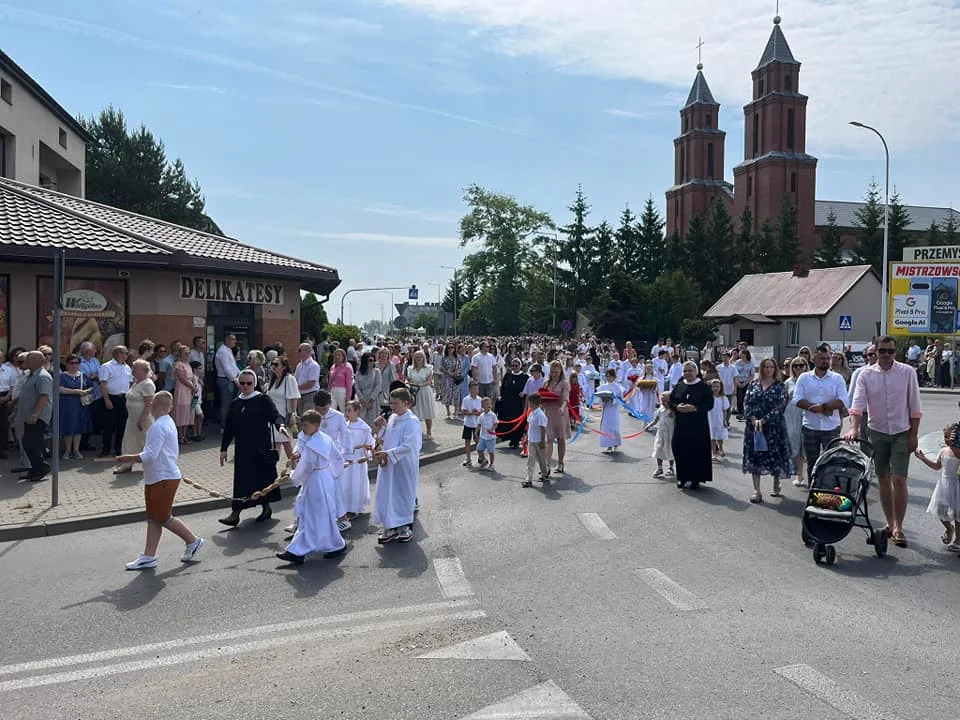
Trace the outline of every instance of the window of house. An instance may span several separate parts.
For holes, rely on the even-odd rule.
[[[747,198],[752,197],[753,191],[753,180],[752,176],[748,176],[747,181]]]
[[[786,139],[787,149],[793,150],[795,146],[795,112],[793,108],[787,110],[787,135]]]
[[[752,155],[755,157],[759,152],[760,121],[759,112],[753,115],[753,124]]]
[[[797,193],[797,172],[791,172],[790,181],[790,193]]]
[[[67,148],[67,134],[65,129],[61,128],[59,130],[59,143],[62,148]]]
[[[784,79],[784,84],[786,92],[792,92],[792,75],[787,74]]]
[[[788,327],[788,345],[793,346],[800,346],[800,322],[788,321],[787,325]]]
[[[708,143],[707,148],[707,176],[710,180],[714,178],[714,143]]]
[[[12,87],[11,83],[4,79],[0,78],[0,99],[1,99],[9,104],[12,104]]]

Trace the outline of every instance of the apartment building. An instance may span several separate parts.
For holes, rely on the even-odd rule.
[[[6,54],[0,50],[0,176],[9,179],[79,197],[84,197],[85,177],[85,147],[89,137],[80,124],[46,91]]]

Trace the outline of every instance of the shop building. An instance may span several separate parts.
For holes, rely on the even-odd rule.
[[[32,347],[53,341],[53,257],[63,249],[65,253],[65,291],[61,341],[64,353],[76,351],[82,341],[92,340],[105,358],[116,344],[135,344],[146,338],[169,345],[174,340],[189,344],[195,336],[205,337],[210,354],[227,333],[236,334],[241,351],[279,342],[289,349],[300,341],[300,291],[311,291],[324,300],[341,282],[335,269],[122,210],[49,189],[0,178],[0,349],[17,345]]]

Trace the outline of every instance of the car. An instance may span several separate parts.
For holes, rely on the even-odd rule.
[[[682,349],[685,360],[693,361],[699,364],[701,352],[697,346],[693,345],[685,345]]]

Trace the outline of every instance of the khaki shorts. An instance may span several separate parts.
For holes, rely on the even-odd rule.
[[[902,477],[907,477],[910,454],[908,444],[909,430],[891,435],[878,432],[868,428],[868,438],[873,447],[875,468],[877,475],[881,477],[891,475]]]
[[[169,479],[144,486],[147,520],[162,525],[169,521],[172,516],[172,510],[175,496],[180,483],[179,479]]]

